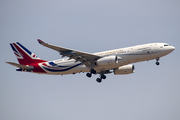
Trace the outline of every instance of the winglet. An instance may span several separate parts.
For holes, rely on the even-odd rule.
[[[45,43],[45,42],[39,39],[36,40],[41,44]]]

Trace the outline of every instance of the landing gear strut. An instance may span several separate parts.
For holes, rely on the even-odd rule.
[[[156,58],[156,65],[157,65],[161,64],[157,61],[159,61],[159,58]]]

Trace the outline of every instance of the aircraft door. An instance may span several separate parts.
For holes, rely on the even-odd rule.
[[[134,49],[132,48],[128,48],[128,53],[130,54],[134,54]]]
[[[151,46],[147,48],[147,54],[153,54],[154,48],[154,46],[153,45],[149,45]]]
[[[154,50],[153,50],[155,53],[158,49],[158,47],[156,43],[154,46]]]

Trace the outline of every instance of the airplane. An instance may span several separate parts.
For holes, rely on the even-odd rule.
[[[62,57],[67,57],[61,59],[49,61],[43,60],[38,57],[21,44],[18,42],[14,43],[10,43],[10,45],[14,53],[18,60],[19,64],[11,62],[5,62],[7,63],[14,66],[18,67],[15,71],[19,71],[35,73],[41,74],[60,75],[72,74],[81,73],[87,72],[86,76],[90,78],[93,74],[98,74],[101,76],[96,79],[97,83],[102,83],[102,79],[106,79],[106,75],[104,74],[114,73],[114,75],[121,75],[130,74],[135,72],[135,68],[133,64],[132,63],[151,60],[156,59],[156,65],[160,65],[159,61],[160,57],[162,57],[172,52],[172,51],[176,48],[166,43],[152,43],[140,45],[129,47],[94,53],[89,53],[75,50],[57,46],[46,43],[42,40],[38,39],[39,44],[59,52]]]

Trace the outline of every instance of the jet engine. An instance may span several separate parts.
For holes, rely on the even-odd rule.
[[[119,67],[115,69],[114,70],[114,74],[117,75],[130,74],[135,72],[135,68],[134,65],[130,64],[131,65],[126,65]]]
[[[96,63],[99,65],[103,65],[101,66],[106,65],[114,65],[118,63],[118,60],[123,59],[117,56],[108,56],[106,57],[105,57],[98,59]]]

